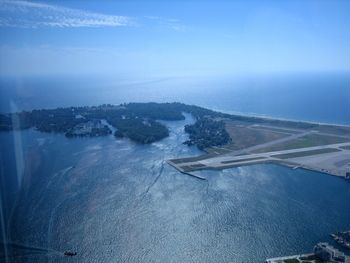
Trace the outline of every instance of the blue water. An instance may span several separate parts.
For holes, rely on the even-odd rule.
[[[202,77],[162,78],[135,80],[106,77],[60,77],[0,79],[0,112],[5,112],[22,109],[48,108],[65,106],[92,105],[107,103],[117,104],[127,102],[147,102],[151,101],[164,102],[178,101],[224,111],[266,116],[322,122],[350,124],[350,112],[348,108],[350,100],[350,74],[340,73],[308,74],[300,74],[254,75],[230,77]]]
[[[200,150],[181,144],[187,137],[183,130],[184,125],[194,121],[188,115],[185,121],[165,122],[171,130],[170,137],[150,145],[138,145],[126,140],[117,140],[112,137],[68,139],[61,135],[40,133],[33,130],[0,134],[2,178],[6,180],[6,187],[15,209],[8,213],[9,221],[8,233],[12,242],[33,248],[10,258],[10,262],[67,262],[60,252],[70,249],[78,251],[78,256],[68,259],[73,262],[263,262],[268,257],[309,252],[318,241],[329,241],[329,233],[350,228],[350,184],[344,180],[323,174],[300,169],[294,170],[276,165],[257,165],[221,171],[205,171],[197,172],[209,180],[203,181],[179,173],[164,162],[169,158],[197,155]],[[164,80],[134,84],[120,90],[111,89],[106,83],[97,92],[92,81],[84,89],[82,84],[76,89],[68,85],[58,90],[60,82],[48,82],[39,87],[34,85],[26,90],[24,83],[19,97],[17,89],[7,92],[8,98],[12,97],[12,108],[24,109],[82,104],[117,103],[128,101],[182,101],[224,110],[327,122],[350,123],[345,104],[348,100],[347,78],[320,81],[310,77],[303,83],[299,81],[295,88],[283,86],[287,81],[282,78],[268,83],[251,79],[251,86],[232,87],[232,80],[207,81],[207,86],[202,86],[202,81],[185,80],[192,89],[182,87],[172,88],[184,80]],[[311,87],[310,80],[320,84]],[[267,84],[257,87],[254,82]],[[218,87],[213,84],[221,82],[222,86]]]

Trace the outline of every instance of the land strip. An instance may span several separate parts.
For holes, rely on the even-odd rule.
[[[290,122],[287,126],[268,124],[255,124],[251,122],[225,120],[226,122],[226,128],[232,139],[231,144],[205,149],[208,154],[195,157],[168,160],[168,163],[183,172],[188,172],[206,169],[223,169],[248,165],[263,163],[275,163],[284,165],[295,168],[303,168],[346,178],[350,176],[350,127],[344,126],[337,126],[327,125],[313,126],[307,123],[296,123],[295,128]]]

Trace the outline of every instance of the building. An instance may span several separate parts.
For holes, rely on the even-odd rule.
[[[339,262],[350,263],[349,259],[345,254],[327,243],[318,243],[314,248],[314,252],[315,256],[322,260],[324,262],[331,262],[331,263],[335,262]]]
[[[345,178],[349,180],[350,180],[350,172],[346,172],[346,174]]]

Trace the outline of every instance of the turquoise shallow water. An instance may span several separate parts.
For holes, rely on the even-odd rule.
[[[186,138],[182,126],[192,121],[189,117],[186,121],[167,122],[171,130],[170,137],[151,145],[136,145],[127,140],[116,140],[112,137],[77,139],[68,139],[63,136],[27,131],[22,133],[24,148],[23,158],[28,164],[22,180],[20,197],[17,201],[10,228],[13,242],[39,248],[51,248],[49,252],[28,250],[20,257],[13,257],[11,262],[67,262],[66,258],[56,252],[69,249],[76,250],[79,254],[69,262],[262,262],[269,257],[310,251],[316,242],[328,240],[329,233],[350,227],[350,211],[348,202],[350,195],[350,185],[345,180],[306,170],[294,170],[276,165],[258,165],[220,171],[207,171],[197,172],[209,180],[203,181],[181,174],[164,162],[168,158],[198,154],[198,150],[181,144]]]

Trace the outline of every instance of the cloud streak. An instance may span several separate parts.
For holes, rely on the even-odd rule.
[[[88,27],[110,27],[131,26],[135,25],[134,19],[126,16],[109,15],[91,12],[79,9],[66,8],[61,6],[42,3],[14,0],[0,0],[0,27],[38,28],[45,27],[71,28]]]
[[[173,18],[165,18],[157,16],[144,16],[144,18],[149,20],[155,22],[155,24],[161,27],[167,28],[178,32],[187,32],[191,29],[188,26],[181,24],[180,20]]]

